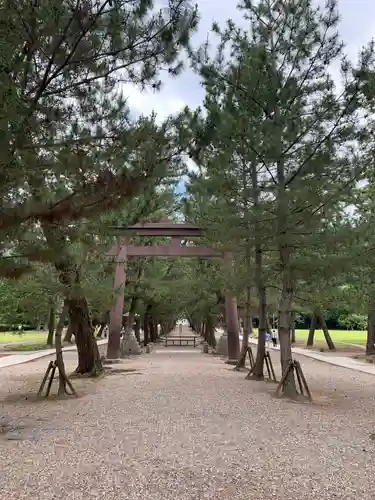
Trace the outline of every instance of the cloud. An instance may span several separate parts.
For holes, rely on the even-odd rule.
[[[176,92],[168,95],[168,89],[164,85],[162,92],[155,92],[151,90],[140,91],[141,89],[130,84],[124,84],[122,87],[122,91],[127,98],[132,111],[139,115],[141,114],[148,115],[152,112],[156,113],[159,120],[162,121],[167,117],[173,114],[177,113],[185,107],[185,102]]]

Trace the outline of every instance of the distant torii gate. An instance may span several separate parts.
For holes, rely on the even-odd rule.
[[[170,245],[141,246],[129,245],[123,242],[112,247],[108,254],[116,263],[114,286],[115,292],[126,285],[126,266],[128,257],[179,257],[222,258],[223,254],[206,247],[190,246],[181,246],[181,239],[203,236],[203,230],[191,224],[157,223],[147,223],[124,227],[114,227],[115,231],[127,235],[136,234],[140,236],[171,237]],[[119,293],[110,312],[110,319],[107,352],[107,359],[118,359],[120,352],[122,320],[124,305],[124,293]],[[237,362],[239,354],[239,335],[237,305],[236,298],[227,292],[225,303],[228,340],[228,362]]]

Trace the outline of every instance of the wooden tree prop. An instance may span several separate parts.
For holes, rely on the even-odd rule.
[[[265,355],[264,356],[264,363],[266,367],[268,378],[267,380],[273,382],[277,383],[277,381],[272,361],[269,351],[266,351]],[[255,363],[253,363],[245,379],[248,380],[250,379],[254,369]]]
[[[281,379],[276,390],[276,396],[284,395],[286,391],[286,386],[288,382],[289,377],[295,374],[298,382],[300,394],[298,394],[312,402],[312,397],[300,364],[298,360],[291,360],[288,365],[287,369]]]
[[[68,394],[68,395],[77,397],[77,394],[71,383],[68,378],[64,370],[60,370],[58,364],[57,360],[53,361],[50,361],[38,391],[38,396],[43,396],[43,391],[48,379],[48,383],[44,397],[46,398],[49,396],[56,370],[58,368],[59,378],[59,384],[58,395]],[[68,386],[71,392],[67,390],[66,386]]]
[[[38,391],[38,396],[42,396],[44,387],[48,379],[48,383],[46,392],[44,397],[48,398],[51,388],[56,370],[58,370],[59,380],[58,395],[60,396],[64,395],[77,396],[77,394],[68,378],[66,374],[63,358],[62,343],[61,339],[65,319],[68,313],[68,303],[65,299],[62,312],[61,312],[58,324],[56,328],[55,338],[56,360],[54,361],[50,361],[41,384]],[[67,388],[67,386],[70,390],[70,393]]]
[[[251,370],[252,369],[254,365],[254,356],[252,351],[251,346],[247,346],[243,351],[240,358],[239,359],[237,364],[234,368],[235,371],[240,371],[240,368],[244,368],[246,364],[246,357],[248,354],[250,366]]]

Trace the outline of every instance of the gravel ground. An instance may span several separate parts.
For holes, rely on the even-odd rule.
[[[197,500],[340,499],[367,500],[375,496],[373,465],[375,443],[368,436],[375,431],[375,414],[374,377],[300,357],[315,400],[314,404],[297,404],[273,397],[274,385],[243,380],[245,373],[234,372],[218,358],[195,352],[169,353],[166,350],[126,361],[112,370],[132,369],[136,372],[119,372],[96,381],[75,380],[74,385],[83,396],[76,400],[35,402],[29,393],[36,390],[48,359],[1,370],[0,391],[0,416],[16,429],[12,432],[0,434],[0,498],[23,500],[85,500],[99,498],[107,500]],[[65,353],[69,371],[75,367],[75,353]]]

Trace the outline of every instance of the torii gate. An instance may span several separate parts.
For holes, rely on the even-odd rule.
[[[223,258],[223,254],[206,247],[190,246],[181,246],[181,239],[203,236],[203,230],[191,224],[159,223],[136,224],[128,227],[118,227],[112,228],[117,232],[126,235],[136,234],[140,236],[171,237],[170,245],[157,245],[151,246],[129,245],[124,242],[116,244],[108,253],[116,263],[114,286],[115,292],[126,285],[126,266],[128,257],[178,257]],[[122,318],[124,306],[124,293],[118,293],[114,304],[110,312],[110,319],[107,352],[107,359],[119,359],[121,339]],[[239,343],[238,315],[236,298],[227,292],[225,303],[227,332],[228,338],[228,363],[237,362],[240,350]]]

